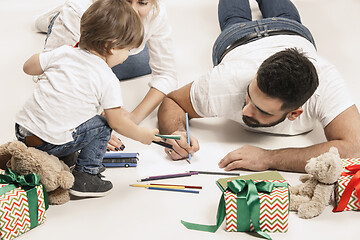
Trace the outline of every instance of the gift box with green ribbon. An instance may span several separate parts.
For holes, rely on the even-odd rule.
[[[45,221],[45,212],[48,208],[47,194],[44,186],[40,183],[40,179],[38,175],[33,173],[23,176],[18,175],[10,169],[2,170],[0,168],[0,239],[12,239],[32,229]]]
[[[343,163],[344,170],[342,173],[335,186],[335,197],[336,205],[332,212],[337,212],[355,210],[360,210],[360,158],[348,158],[346,159],[342,159]]]
[[[286,232],[288,228],[289,204],[289,194],[287,180],[250,180],[236,179],[228,182],[219,203],[217,216],[216,225],[202,225],[181,221],[183,225],[189,229],[211,232],[215,232],[220,226],[226,217],[227,231],[248,232],[254,230],[261,236],[267,239],[271,239],[267,232]]]

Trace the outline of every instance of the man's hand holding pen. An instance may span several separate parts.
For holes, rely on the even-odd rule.
[[[187,142],[187,135],[186,131],[176,131],[171,135],[181,135],[181,136],[180,140],[168,139],[166,139],[166,143],[172,144],[173,148],[174,149],[171,149],[165,148],[165,152],[171,159],[176,160],[180,160],[188,157],[189,154],[193,155],[193,154],[199,150],[199,144],[198,140],[194,137],[190,135],[190,146]]]

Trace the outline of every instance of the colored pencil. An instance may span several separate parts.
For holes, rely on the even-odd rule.
[[[184,173],[174,174],[167,175],[151,176],[150,177],[139,180],[137,181],[139,182],[155,180],[166,179],[172,178],[185,177],[198,174],[197,172],[188,172]]]
[[[203,174],[216,175],[227,175],[236,176],[240,176],[240,174],[238,173],[222,172],[217,172],[201,171],[189,171],[189,173],[195,172],[199,174]]]
[[[152,187],[148,187],[148,189],[155,190],[171,191],[180,192],[190,193],[194,193],[199,194],[199,191],[194,190],[178,189],[166,188]]]
[[[190,146],[190,141],[189,128],[189,124],[188,113],[185,113],[186,125],[187,138],[187,142]],[[188,155],[188,162],[190,165],[191,156],[190,152]]]
[[[147,184],[133,184],[129,186],[136,187],[143,187],[147,188],[152,187],[164,188],[179,189],[185,189],[185,186],[177,186],[163,185],[159,186],[161,185]]]
[[[173,149],[173,146],[170,144],[160,141],[151,141],[154,143],[167,148],[172,149]]]
[[[182,185],[166,184],[156,184],[154,183],[149,185],[156,186],[171,186],[175,187],[180,186],[178,187],[183,186],[184,188],[195,189],[202,189],[202,186],[196,186]]]
[[[155,136],[165,139],[170,139],[179,140],[181,139],[181,135],[164,135],[156,134]]]

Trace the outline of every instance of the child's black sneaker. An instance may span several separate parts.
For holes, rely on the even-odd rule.
[[[101,165],[101,167],[99,169],[99,173],[101,173],[105,171],[106,169],[107,168],[103,165]]]
[[[101,178],[100,174],[91,174],[84,172],[80,172],[75,170],[74,169],[72,173],[74,176],[75,180],[74,184],[70,190],[70,193],[75,196],[82,197],[101,197],[107,195],[111,190],[113,186],[111,182],[106,180],[101,179]]]

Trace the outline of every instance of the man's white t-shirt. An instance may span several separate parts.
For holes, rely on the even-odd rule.
[[[63,46],[48,52],[40,53],[39,58],[41,67],[44,73],[39,80],[32,96],[17,115],[15,121],[20,125],[43,140],[53,144],[59,145],[73,140],[72,133],[76,127],[95,116],[102,109],[121,107],[123,104],[120,85],[118,79],[103,59],[85,50],[68,46]]]
[[[324,128],[337,116],[355,103],[352,100],[342,77],[333,65],[318,55],[313,45],[307,40],[301,36],[287,35],[266,37],[238,47],[226,54],[221,63],[199,79],[193,82],[190,92],[190,96],[192,104],[196,113],[203,117],[224,117],[238,122],[248,130],[272,133],[276,134],[295,135],[307,132],[312,130],[318,120]],[[313,95],[302,107],[304,111],[300,116],[293,121],[287,119],[274,127],[250,128],[242,121],[242,109],[244,105],[247,91],[247,87],[254,78],[259,67],[263,61],[272,55],[287,48],[295,48],[302,50],[314,65],[317,71],[319,78],[319,86]]]
[[[158,1],[158,12],[155,7],[151,10],[143,22],[144,30],[144,38],[142,44],[138,48],[130,50],[130,55],[136,54],[143,50],[146,44],[148,44],[150,60],[149,64],[152,71],[152,76],[148,86],[155,88],[165,94],[169,93],[177,88],[178,82],[176,77],[174,56],[171,35],[172,30],[168,21],[168,18],[165,6],[161,1]],[[52,31],[47,40],[43,51],[48,51],[63,45],[69,45],[73,46],[80,40],[80,20],[83,14],[92,3],[97,0],[67,0],[59,9],[59,14],[53,24]]]

